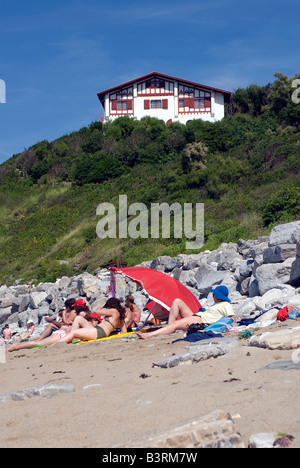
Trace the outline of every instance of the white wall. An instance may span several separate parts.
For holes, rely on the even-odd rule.
[[[175,91],[174,96],[155,96],[151,97],[147,96],[137,96],[136,86],[134,87],[133,102],[134,100],[133,107],[134,117],[139,121],[142,117],[149,116],[160,119],[166,122],[170,120],[184,124],[191,120],[198,119],[213,122],[221,120],[224,118],[224,95],[215,91],[211,91],[211,112],[178,113],[178,102],[177,85],[174,90]],[[168,99],[168,109],[154,109],[144,110],[144,103],[145,99],[151,100],[154,99]],[[113,115],[109,116],[109,111],[105,111],[106,120],[114,120],[122,115],[122,114]],[[105,109],[109,109],[109,96],[107,93],[105,101]]]

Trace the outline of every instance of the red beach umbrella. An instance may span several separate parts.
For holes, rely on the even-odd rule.
[[[114,275],[119,274],[125,276],[141,286],[149,297],[168,311],[170,311],[171,306],[174,299],[179,298],[195,313],[201,308],[201,305],[195,296],[181,283],[179,281],[168,275],[159,271],[144,267],[131,267],[121,268],[113,267],[109,269],[112,273],[112,282],[115,280]]]

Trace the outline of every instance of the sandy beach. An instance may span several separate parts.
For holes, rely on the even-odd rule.
[[[1,403],[1,425],[0,446],[7,448],[25,447],[30,448],[108,448],[136,441],[188,420],[203,416],[217,409],[229,412],[234,420],[246,447],[252,434],[264,432],[286,433],[295,436],[290,447],[300,447],[299,399],[299,375],[297,370],[265,370],[257,372],[261,368],[274,362],[291,359],[292,351],[270,350],[248,346],[247,340],[239,340],[239,346],[223,356],[196,363],[188,363],[165,369],[154,365],[175,354],[184,353],[188,343],[184,341],[172,342],[183,337],[182,333],[171,336],[162,336],[144,340],[133,338],[116,338],[105,341],[81,344],[59,344],[45,348],[21,350],[6,354],[6,363],[0,364],[1,380],[0,394],[18,391],[29,387],[45,385],[50,382],[74,384],[75,392],[51,398],[36,397],[23,401],[9,401]]]

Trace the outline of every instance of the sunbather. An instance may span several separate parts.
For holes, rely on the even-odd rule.
[[[61,329],[67,331],[72,324],[76,316],[76,312],[74,309],[74,305],[76,302],[74,298],[66,300],[64,304],[66,308],[59,312],[58,318],[54,319],[50,317],[46,317],[45,320],[49,323],[41,335],[38,340],[43,340],[51,335],[52,333]]]
[[[205,309],[200,309],[195,315],[191,310],[181,299],[175,299],[171,306],[168,324],[164,327],[158,329],[152,332],[138,333],[139,338],[144,339],[151,337],[162,335],[169,335],[177,331],[187,331],[189,325],[196,323],[209,325],[214,323],[225,316],[232,317],[235,323],[235,315],[228,296],[228,290],[226,286],[219,286],[209,291],[213,293],[214,304],[212,307]],[[180,315],[181,319],[177,320]]]
[[[30,318],[27,323],[27,328],[26,332],[20,335],[21,340],[28,340],[33,336],[35,329],[35,327],[33,322]]]
[[[70,343],[77,338],[81,340],[90,340],[97,339],[109,336],[114,329],[119,328],[123,332],[127,331],[124,321],[125,317],[125,310],[118,299],[110,298],[106,303],[100,313],[105,317],[103,321],[98,313],[90,314],[88,320],[80,315],[77,315],[68,334],[63,330],[59,330],[52,333],[52,335],[42,340],[24,342],[17,344],[13,344],[8,350],[10,352],[21,349],[31,348],[37,346],[46,346],[57,343]]]
[[[127,328],[132,327],[138,327],[141,317],[141,311],[140,309],[134,301],[134,297],[131,295],[127,295],[125,299],[125,307],[129,321]]]
[[[104,306],[98,308],[96,313],[90,315],[91,321],[79,316],[76,317],[70,331],[61,341],[62,342],[71,343],[74,339],[87,340],[93,340],[108,337],[116,328],[120,328],[122,333],[127,331],[125,323],[125,309],[117,298],[109,298]],[[98,320],[98,324],[94,323]],[[102,320],[101,316],[105,318]]]

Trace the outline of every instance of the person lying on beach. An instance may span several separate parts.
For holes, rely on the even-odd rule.
[[[121,304],[120,300],[116,298],[109,298],[104,305],[98,308],[96,312],[91,314],[90,317],[91,321],[79,316],[76,317],[70,331],[60,342],[71,343],[74,339],[87,340],[94,340],[108,337],[116,328],[120,328],[121,333],[125,333],[127,330],[125,323],[125,309]],[[98,324],[94,323],[98,320]]]
[[[188,327],[193,323],[210,325],[214,323],[225,316],[232,318],[235,323],[235,315],[228,296],[228,290],[226,286],[219,286],[209,291],[213,293],[214,305],[206,309],[201,308],[195,315],[188,306],[180,299],[175,299],[171,306],[168,323],[165,327],[160,328],[152,332],[138,333],[137,334],[139,338],[144,339],[161,335],[169,335],[177,331],[187,331]],[[179,316],[181,319],[177,320]]]
[[[22,349],[31,348],[37,346],[46,346],[58,343],[71,343],[74,339],[87,340],[92,340],[106,337],[110,335],[115,328],[120,328],[122,333],[127,331],[124,320],[125,318],[125,308],[121,306],[120,300],[111,297],[106,303],[100,313],[105,317],[104,321],[96,311],[97,320],[92,320],[95,319],[94,314],[90,314],[88,320],[80,315],[77,315],[68,333],[64,330],[59,330],[52,333],[53,334],[43,340],[23,342],[18,344],[14,344],[6,350],[10,352]]]

